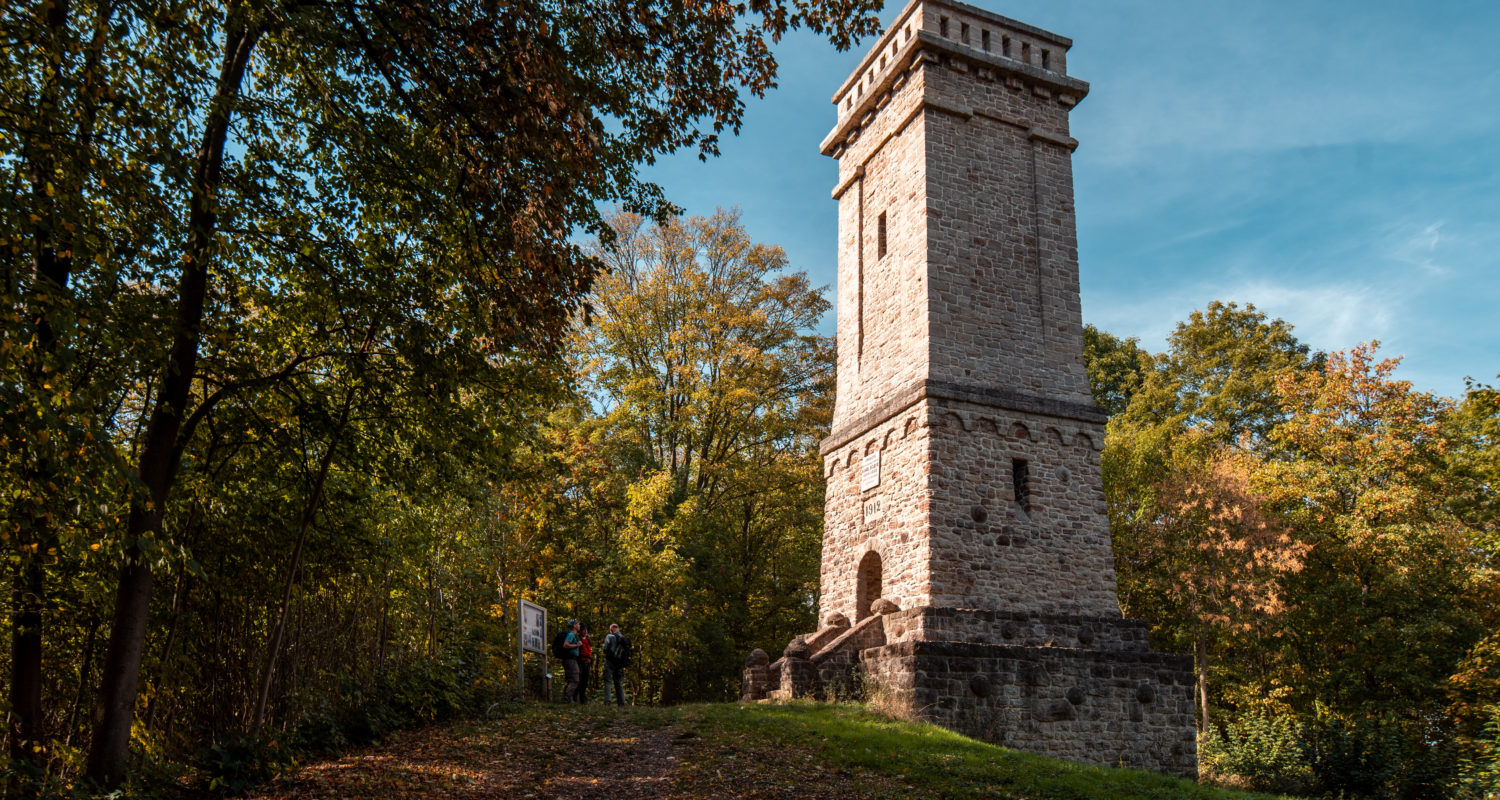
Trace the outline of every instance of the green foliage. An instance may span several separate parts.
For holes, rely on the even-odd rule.
[[[1204,311],[1194,311],[1186,322],[1179,323],[1169,338],[1169,351],[1156,359],[1156,368],[1147,374],[1124,413],[1132,426],[1164,424],[1176,429],[1193,428],[1205,431],[1218,442],[1237,443],[1242,437],[1261,438],[1284,416],[1275,389],[1277,379],[1288,372],[1317,368],[1323,358],[1293,336],[1291,325],[1280,319],[1272,320],[1249,303],[1244,308],[1215,301]]]
[[[1464,397],[1444,420],[1444,439],[1452,444],[1446,452],[1448,468],[1457,487],[1448,500],[1452,512],[1483,537],[1485,550],[1492,558],[1500,553],[1500,393],[1494,387],[1469,380]]]
[[[1139,347],[1138,339],[1133,337],[1121,339],[1090,324],[1085,324],[1083,332],[1085,362],[1095,404],[1112,416],[1124,412],[1154,366],[1151,355]]]
[[[204,753],[200,767],[206,779],[206,789],[213,793],[223,795],[237,795],[246,792],[277,774],[295,766],[296,760],[290,749],[277,739],[265,740],[260,737],[238,734],[225,741],[212,744]]]
[[[1269,752],[1290,753],[1288,741],[1300,737],[1315,791],[1370,797],[1455,797],[1480,762],[1485,710],[1499,698],[1492,633],[1500,623],[1491,472],[1497,407],[1490,388],[1473,384],[1460,404],[1433,397],[1392,376],[1396,361],[1376,359],[1374,343],[1331,355],[1310,354],[1284,322],[1217,302],[1180,326],[1125,410],[1111,417],[1102,460],[1123,610],[1149,621],[1158,647],[1193,651],[1203,694],[1198,716],[1208,727],[1203,755],[1217,772],[1260,786],[1279,779]],[[1300,731],[1243,727],[1277,719]]]
[[[1450,737],[1428,723],[1387,716],[1349,717],[1322,714],[1308,726],[1306,747],[1309,764],[1321,791],[1370,798],[1436,797],[1450,796],[1460,763]]]
[[[1473,739],[1468,750],[1459,761],[1460,779],[1457,796],[1466,800],[1491,800],[1500,795],[1500,705],[1488,707],[1488,716],[1483,725],[1481,733]]]
[[[1233,776],[1243,782],[1246,787],[1264,791],[1295,793],[1310,789],[1311,769],[1304,754],[1303,725],[1295,718],[1288,716],[1274,716],[1264,713],[1253,713],[1229,722],[1222,727],[1212,726],[1200,742],[1199,756],[1200,768],[1207,777]]]
[[[492,685],[486,691],[471,660],[451,657],[416,661],[384,677],[369,691],[348,680],[336,695],[320,695],[315,706],[301,721],[284,731],[253,734],[234,733],[206,748],[198,758],[198,781],[209,792],[219,795],[239,795],[317,754],[377,742],[394,732],[476,714],[496,700]]]
[[[781,248],[754,242],[733,212],[721,211],[708,218],[674,219],[657,226],[629,213],[615,216],[616,244],[595,251],[611,267],[590,301],[595,313],[575,334],[579,402],[553,417],[545,457],[553,482],[532,490],[542,501],[518,535],[535,576],[533,598],[553,608],[554,619],[580,617],[592,627],[597,648],[610,622],[620,622],[634,640],[636,661],[626,675],[637,682],[637,698],[670,701],[735,697],[742,658],[754,647],[775,648],[814,625],[822,507],[822,478],[817,443],[826,434],[831,408],[832,342],[811,330],[829,304],[802,273],[791,272]]]

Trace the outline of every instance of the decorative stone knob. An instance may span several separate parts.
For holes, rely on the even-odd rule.
[[[811,650],[804,636],[800,635],[791,640],[784,651],[784,656],[788,658],[808,658],[811,654]]]
[[[769,656],[763,649],[755,648],[749,655],[746,660],[745,664],[746,668],[767,665],[771,662]]]
[[[871,603],[870,609],[873,614],[879,615],[883,615],[899,611],[900,607],[892,601],[886,598],[880,598]]]
[[[850,627],[850,622],[848,618],[845,614],[838,612],[834,612],[825,619],[825,627],[830,627],[845,628]]]

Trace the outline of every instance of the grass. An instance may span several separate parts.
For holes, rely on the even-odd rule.
[[[1212,787],[1147,771],[1086,766],[1023,753],[978,741],[930,724],[893,721],[851,704],[794,703],[774,705],[699,705],[637,711],[642,725],[670,725],[702,740],[707,747],[699,747],[699,770],[723,767],[713,764],[715,749],[729,747],[731,755],[746,744],[758,744],[795,763],[795,754],[811,751],[824,769],[814,772],[851,780],[859,794],[956,798],[1090,798],[1117,800],[1140,798],[1189,798],[1236,800],[1277,797]]]

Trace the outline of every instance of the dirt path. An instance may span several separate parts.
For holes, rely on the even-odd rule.
[[[529,800],[624,798],[742,798],[746,800],[843,800],[847,798],[904,798],[922,795],[895,777],[872,771],[840,769],[827,763],[828,738],[813,737],[797,744],[755,732],[718,725],[695,712],[679,710],[546,706],[506,715],[494,721],[456,723],[402,734],[376,746],[306,765],[250,795],[254,800],[307,800],[327,798],[440,798],[444,800]]]
[[[697,795],[681,784],[684,744],[692,739],[667,726],[653,728],[633,715],[617,715],[602,709],[586,710],[555,707],[484,722],[461,723],[405,733],[381,744],[334,759],[309,764],[250,795],[258,800],[290,800],[294,798],[581,798],[687,797]]]

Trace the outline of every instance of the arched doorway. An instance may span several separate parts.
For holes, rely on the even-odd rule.
[[[882,585],[882,569],[881,558],[877,552],[869,551],[861,560],[858,568],[856,582],[855,612],[856,622],[871,615],[870,605],[881,597]]]

